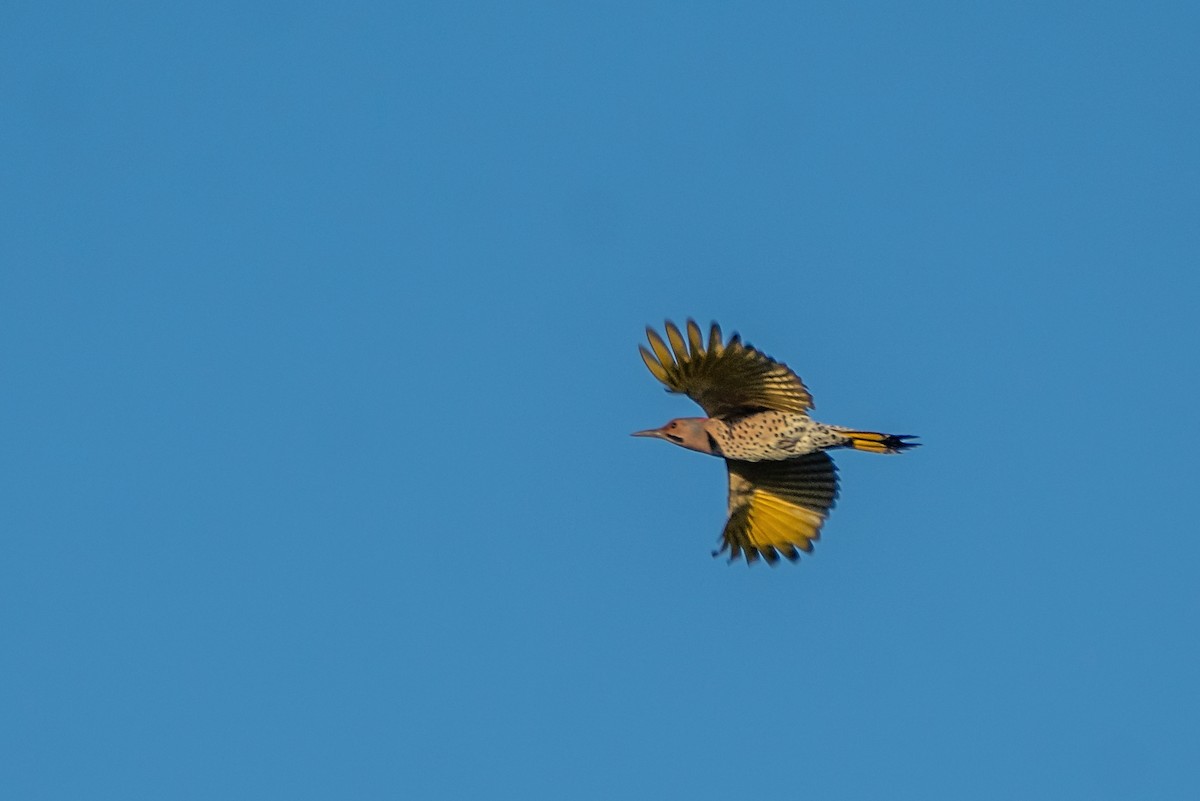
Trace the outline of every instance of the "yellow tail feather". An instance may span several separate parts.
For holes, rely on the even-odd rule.
[[[910,442],[906,440],[914,439],[914,435],[895,435],[876,432],[839,429],[839,433],[850,438],[846,446],[863,451],[884,454],[898,453],[914,447],[918,447],[919,443]]]

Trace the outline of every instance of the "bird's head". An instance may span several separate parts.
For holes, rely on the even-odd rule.
[[[718,454],[715,442],[705,428],[708,418],[678,418],[670,421],[660,428],[634,432],[631,436],[640,437],[650,437],[659,438],[688,449],[710,454]]]

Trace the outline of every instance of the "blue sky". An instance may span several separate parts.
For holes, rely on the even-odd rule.
[[[0,12],[0,346],[3,359],[0,532],[0,796],[25,799],[502,798],[543,799],[1195,799],[1200,793],[1200,715],[1194,415],[1200,239],[1200,14],[1189,4],[760,3],[16,4]],[[900,457],[839,454],[843,493],[815,553],[794,566],[729,565],[708,556],[723,525],[725,477],[719,461],[627,435],[696,409],[659,388],[636,354],[645,324],[715,319],[798,371],[827,422],[921,435],[926,447]]]

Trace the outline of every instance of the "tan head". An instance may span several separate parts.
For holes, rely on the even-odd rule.
[[[688,449],[710,454],[719,454],[716,444],[705,428],[708,418],[679,418],[670,421],[660,428],[636,432],[631,436],[659,438]]]

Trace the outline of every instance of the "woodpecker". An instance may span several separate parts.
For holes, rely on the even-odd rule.
[[[728,518],[714,557],[728,550],[730,563],[743,555],[748,565],[761,558],[774,565],[781,556],[793,562],[799,558],[799,551],[810,552],[838,495],[837,471],[827,450],[846,448],[881,454],[895,454],[918,446],[913,435],[896,435],[823,424],[811,419],[812,397],[800,378],[785,364],[772,359],[745,342],[736,333],[723,342],[720,326],[713,322],[706,341],[699,326],[689,318],[685,335],[671,320],[665,323],[666,341],[652,328],[646,328],[650,349],[639,345],[640,354],[652,374],[671,392],[685,394],[703,408],[708,417],[677,418],[656,429],[635,432],[632,436],[658,438],[684,448],[725,459],[728,475]]]

